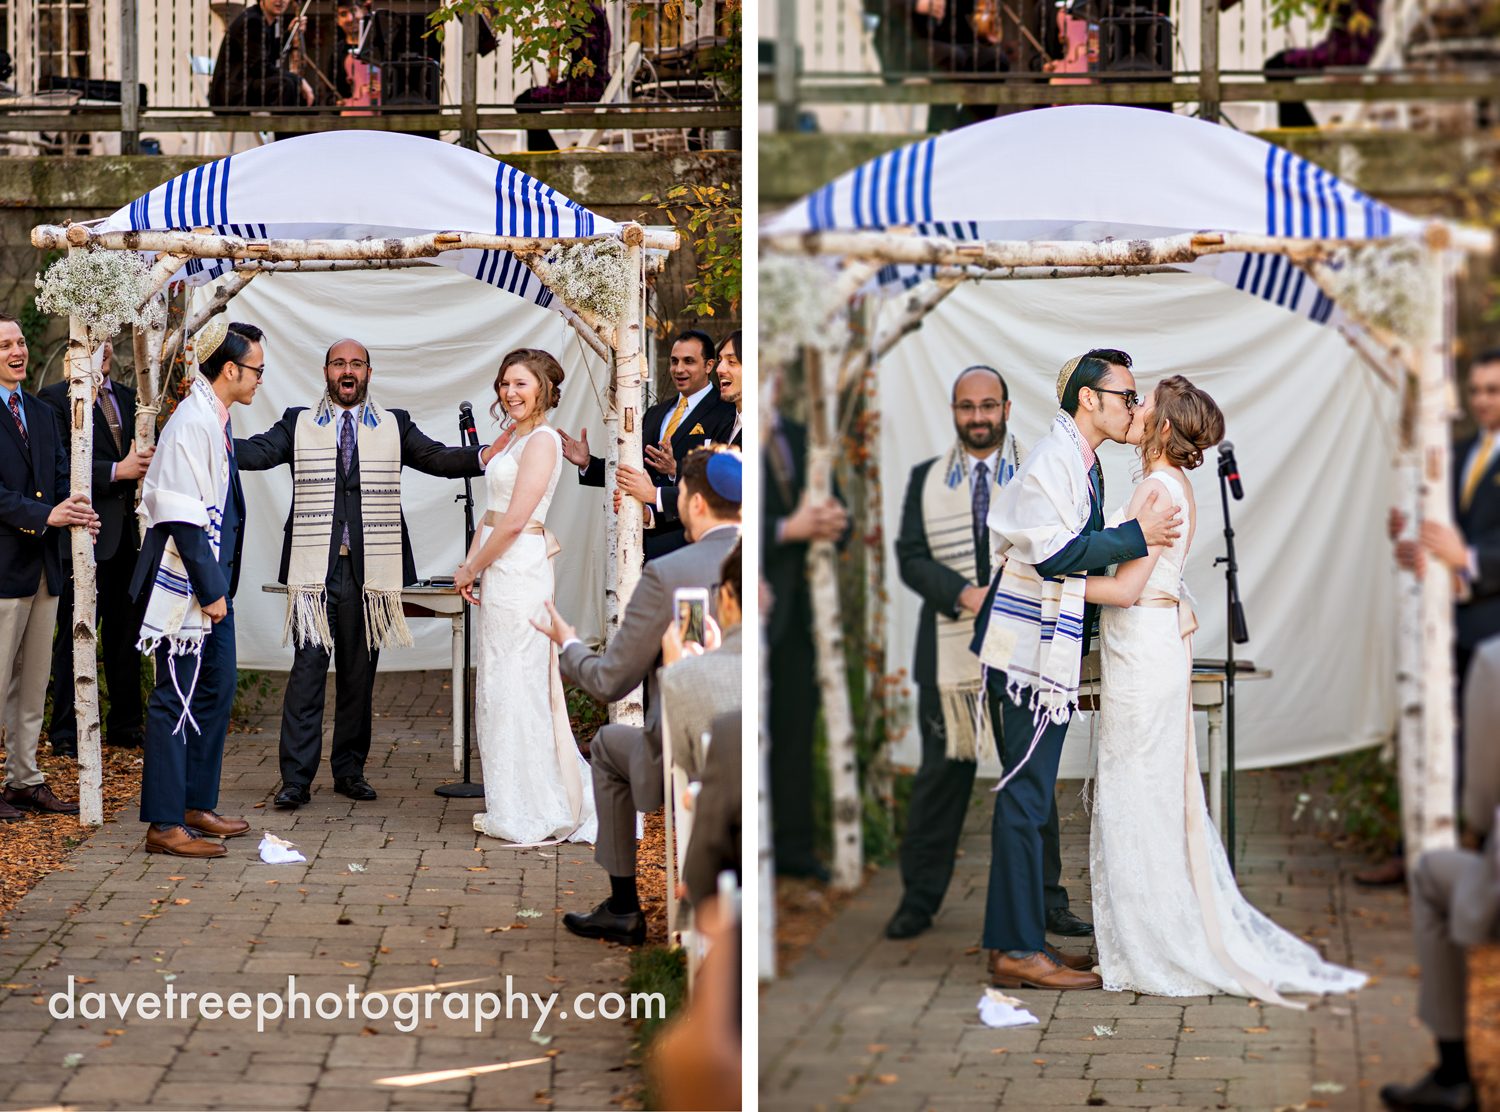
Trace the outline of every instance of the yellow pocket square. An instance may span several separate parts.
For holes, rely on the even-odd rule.
[[[704,428],[701,424],[695,424],[689,435],[706,435]]]

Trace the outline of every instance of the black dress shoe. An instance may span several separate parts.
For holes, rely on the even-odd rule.
[[[563,923],[570,932],[583,938],[601,939],[628,946],[639,946],[646,940],[646,924],[643,912],[638,910],[623,914],[610,912],[607,899],[587,914],[569,913],[564,915]]]
[[[1057,908],[1046,911],[1046,930],[1050,933],[1072,937],[1084,937],[1093,935],[1094,927],[1089,923],[1082,920],[1067,908]]]
[[[143,748],[144,744],[143,734],[138,733],[129,733],[131,734],[110,735],[103,738],[102,744],[108,747],[138,749]]]
[[[377,799],[377,794],[361,775],[336,778],[334,786],[337,792],[357,801],[369,801]]]
[[[310,792],[307,785],[293,784],[284,784],[273,799],[273,806],[284,808],[294,808],[300,805],[310,802]]]
[[[77,759],[76,741],[66,741],[60,740],[51,742],[51,751],[53,756],[73,759]]]
[[[928,929],[932,923],[932,917],[918,910],[903,907],[898,909],[885,928],[886,936],[891,939],[906,939],[916,937]]]
[[[1387,1084],[1380,1091],[1380,1097],[1387,1108],[1401,1112],[1477,1112],[1478,1104],[1474,1085],[1468,1082],[1450,1086],[1438,1084],[1435,1069],[1412,1085]]]

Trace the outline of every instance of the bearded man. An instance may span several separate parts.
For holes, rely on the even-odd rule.
[[[293,467],[294,494],[287,522],[279,578],[289,589],[285,634],[295,645],[294,661],[285,690],[279,751],[281,782],[274,806],[292,809],[308,801],[321,756],[323,711],[330,654],[337,674],[336,718],[330,764],[335,790],[356,801],[375,800],[376,793],[363,776],[371,739],[373,686],[380,648],[413,645],[400,602],[402,586],[416,581],[415,563],[399,498],[402,467],[450,479],[479,475],[502,442],[483,448],[446,446],[423,435],[405,410],[384,409],[367,396],[373,370],[366,346],[347,338],[332,345],[325,356],[326,392],[314,408],[292,407],[269,431],[235,443],[240,471],[261,471],[285,464]]]

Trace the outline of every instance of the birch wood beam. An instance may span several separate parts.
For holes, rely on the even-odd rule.
[[[900,311],[900,316],[888,326],[883,327],[878,315],[871,343],[844,361],[839,374],[837,388],[840,394],[853,382],[862,377],[870,366],[877,362],[906,336],[920,329],[925,319],[965,278],[961,273],[953,273],[921,284],[908,291],[905,304]]]
[[[456,231],[441,231],[418,236],[355,240],[315,239],[249,239],[237,236],[186,231],[133,231],[97,232],[81,225],[40,225],[32,229],[32,245],[45,250],[61,250],[74,246],[117,250],[163,252],[198,258],[258,259],[268,261],[430,258],[449,251],[484,250],[543,252],[553,246],[622,238],[627,234],[638,234],[640,247],[671,251],[680,248],[681,239],[676,232],[657,232],[630,223],[622,227],[621,238],[608,234],[584,237],[520,237]]]
[[[550,290],[577,320],[592,330],[599,341],[611,349],[618,346],[615,325],[603,319],[588,309],[570,304],[563,297],[554,284],[555,270],[542,254],[533,252],[516,253],[517,258]],[[601,355],[608,360],[613,357],[601,351]]]
[[[149,274],[149,293],[141,299],[138,308],[142,308],[168,285],[178,272],[188,261],[188,256],[163,254],[158,257]]]
[[[136,328],[135,341],[137,393],[136,424],[136,440],[139,448],[155,446],[156,438],[156,418],[160,407],[162,351],[166,333],[166,308],[163,304],[159,324],[145,329]],[[137,499],[144,480],[144,476],[138,483]],[[161,293],[158,298],[165,299]]]
[[[189,317],[183,326],[176,329],[166,338],[161,355],[161,361],[169,364],[181,348],[184,336],[194,334],[212,317],[224,311],[230,301],[249,284],[260,271],[252,268],[236,268],[231,277],[217,289],[208,303]]]
[[[235,272],[319,273],[349,271],[390,270],[435,266],[439,264],[423,259],[300,260],[274,262],[258,260],[238,262],[234,268]]]
[[[73,613],[61,616],[69,625],[73,649],[74,693],[78,751],[80,822],[86,826],[102,825],[102,763],[96,649],[96,569],[92,537],[87,526],[73,526],[69,529],[74,591]],[[67,350],[70,445],[70,494],[91,496],[93,452],[93,415],[95,384],[90,338],[84,321],[75,314],[69,317],[70,335]]]

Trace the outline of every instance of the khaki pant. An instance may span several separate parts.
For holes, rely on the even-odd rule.
[[[13,787],[29,787],[45,782],[37,763],[37,749],[51,667],[52,644],[59,600],[50,593],[43,573],[37,594],[26,598],[0,599],[0,691],[6,692],[4,717],[6,759],[4,773],[5,785]]]

